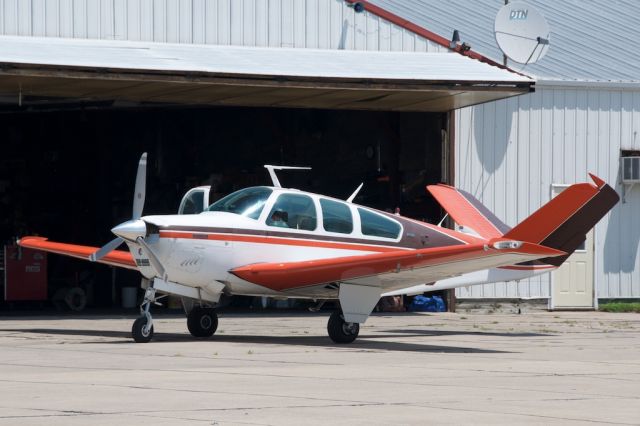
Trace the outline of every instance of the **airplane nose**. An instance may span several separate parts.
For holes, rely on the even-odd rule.
[[[126,240],[132,241],[136,241],[137,237],[145,237],[147,231],[146,224],[143,220],[137,219],[125,222],[111,229],[114,234]]]

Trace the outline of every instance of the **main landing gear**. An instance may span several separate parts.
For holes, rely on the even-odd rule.
[[[211,337],[216,331],[218,324],[218,318],[214,308],[194,307],[189,313],[187,319],[187,326],[192,336],[202,338]]]
[[[333,342],[344,344],[353,342],[357,337],[359,333],[359,324],[346,322],[343,315],[340,311],[336,311],[331,314],[327,325],[327,329],[329,336]]]

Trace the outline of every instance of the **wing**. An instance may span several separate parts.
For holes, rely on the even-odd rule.
[[[454,220],[458,224],[466,228],[470,228],[480,236],[487,239],[499,237],[505,234],[510,228],[501,221],[474,197],[470,194],[466,192],[447,185],[439,184],[437,185],[428,185],[427,189]]]
[[[233,269],[230,272],[244,280],[278,291],[294,290],[298,288],[336,282],[347,282],[357,284],[377,285],[387,290],[435,281],[469,272],[517,263],[546,257],[561,256],[564,252],[535,244],[498,238],[490,241],[486,244],[474,244],[388,252],[365,255],[282,263],[265,263],[253,264]]]
[[[89,256],[100,248],[96,247],[77,245],[54,242],[48,241],[46,238],[29,236],[31,237],[24,237],[17,243],[22,247],[45,251],[73,257],[84,260],[89,260]],[[114,250],[96,262],[112,266],[121,267],[129,269],[138,270],[134,259],[128,251]]]

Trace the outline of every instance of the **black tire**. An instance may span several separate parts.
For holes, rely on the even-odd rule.
[[[204,308],[196,307],[188,314],[187,321],[187,327],[192,336],[202,338],[211,337],[217,329],[218,323],[218,318],[214,309],[210,308]]]
[[[327,325],[327,329],[329,336],[333,342],[341,344],[350,343],[356,339],[359,333],[359,323],[346,323],[343,318],[343,316],[340,311],[336,311],[331,314]]]
[[[147,322],[146,316],[141,316],[134,321],[132,328],[132,337],[136,343],[146,343],[150,341],[153,337],[154,332],[153,325],[151,325],[150,329],[146,330],[145,329]]]
[[[73,311],[77,312],[82,311],[85,307],[87,302],[87,298],[86,294],[82,288],[78,287],[74,287],[69,290],[65,296],[65,301],[69,308]]]

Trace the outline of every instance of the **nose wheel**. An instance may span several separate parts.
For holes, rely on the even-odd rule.
[[[155,292],[155,288],[149,286],[145,291],[144,299],[140,309],[141,311],[141,316],[135,320],[132,326],[132,337],[136,343],[148,343],[153,337],[154,332],[153,325],[153,320],[150,311],[150,305],[156,301]]]
[[[132,337],[136,343],[146,343],[150,341],[153,337],[154,331],[152,322],[151,325],[145,316],[141,316],[134,321],[132,328]]]
[[[357,337],[359,333],[359,323],[353,323],[345,322],[343,315],[340,311],[336,311],[331,314],[327,325],[327,329],[329,336],[333,342],[344,344],[353,342]]]
[[[218,318],[214,308],[194,307],[188,315],[187,320],[187,327],[192,336],[202,338],[211,337],[217,329],[218,323]]]

